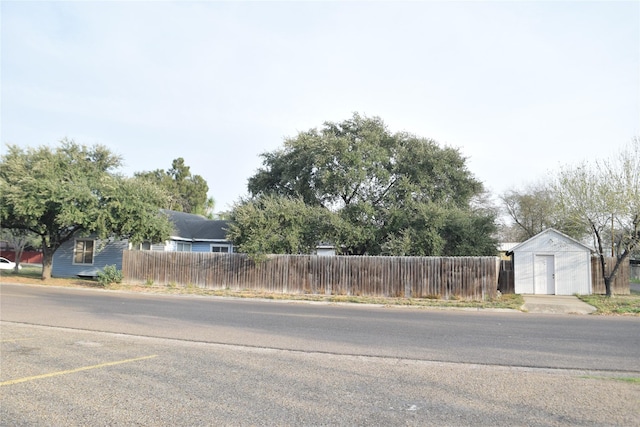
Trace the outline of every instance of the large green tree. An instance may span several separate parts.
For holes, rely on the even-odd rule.
[[[554,190],[562,215],[568,223],[588,231],[593,240],[594,249],[600,259],[607,297],[611,295],[611,285],[622,264],[628,261],[630,255],[640,244],[640,139],[636,138],[617,157],[593,163],[585,162],[575,167],[566,167],[559,172],[554,186]],[[615,263],[608,274],[605,269],[606,258],[613,252]]]
[[[483,187],[466,168],[466,160],[457,149],[439,146],[435,141],[404,132],[392,134],[379,117],[370,118],[354,114],[351,118],[338,123],[326,122],[321,129],[312,129],[285,140],[283,149],[262,154],[263,165],[249,181],[248,188],[251,196],[276,195],[302,199],[307,205],[321,207],[336,214],[339,220],[334,220],[333,240],[338,250],[348,254],[429,255],[447,255],[460,254],[463,234],[477,244],[471,254],[495,254],[495,242],[491,237],[495,229],[493,212],[472,208],[473,201],[483,194]],[[468,227],[473,222],[484,223],[485,227]]]
[[[43,255],[42,279],[51,277],[53,254],[65,242],[77,236],[93,233],[102,238],[113,236],[130,239],[134,244],[145,240],[163,241],[170,235],[171,227],[169,220],[160,214],[159,208],[165,203],[165,195],[163,191],[148,181],[124,177],[115,172],[121,165],[121,158],[100,145],[89,147],[64,139],[58,147],[23,148],[10,144],[0,162],[0,221],[3,228],[28,230],[38,235],[42,243]]]
[[[139,178],[148,180],[160,186],[166,191],[168,196],[165,204],[163,208],[173,210],[203,215],[210,215],[213,211],[215,202],[213,198],[208,198],[207,195],[209,188],[205,179],[199,175],[192,175],[189,166],[185,165],[184,158],[180,157],[173,160],[171,168],[166,171],[159,169],[153,171],[136,173],[135,176]]]
[[[255,259],[262,259],[265,255],[274,253],[295,254],[312,253],[318,243],[326,237],[331,227],[332,213],[321,207],[307,205],[300,199],[296,199],[284,196],[265,195],[250,199],[244,200],[236,204],[232,212],[227,237],[234,242],[240,252],[251,254]]]

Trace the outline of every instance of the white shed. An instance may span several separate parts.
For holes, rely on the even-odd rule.
[[[514,284],[516,294],[532,294],[567,295],[580,294],[584,295],[592,293],[591,272],[591,249],[580,242],[554,229],[548,229],[525,241],[515,246],[510,251],[513,255]]]

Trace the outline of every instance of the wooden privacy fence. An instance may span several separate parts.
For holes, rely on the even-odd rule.
[[[265,261],[256,263],[244,254],[228,254],[181,252],[124,251],[122,268],[125,280],[132,283],[172,284],[185,286],[190,285],[208,289],[257,290],[277,293],[335,295],[380,296],[389,297],[488,299],[496,297],[498,279],[499,259],[495,257],[380,257],[293,255],[271,255]]]
[[[616,276],[611,286],[611,293],[621,295],[630,294],[630,267],[628,259],[619,268],[616,274]],[[592,294],[605,294],[605,289],[604,280],[602,276],[602,270],[600,260],[598,257],[591,257],[592,267]],[[605,257],[605,270],[608,275],[617,261],[615,257]]]
[[[499,275],[498,284],[498,289],[501,293],[506,294],[515,294],[515,284],[513,266],[513,261],[509,260],[501,260],[500,263]]]

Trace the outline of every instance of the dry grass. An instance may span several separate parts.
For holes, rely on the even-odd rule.
[[[591,305],[598,310],[593,314],[608,315],[617,315],[640,316],[640,295],[636,294],[629,295],[615,295],[611,297],[607,297],[603,295],[593,295],[577,296],[583,301]]]
[[[26,267],[18,274],[5,271],[0,272],[0,283],[11,283],[34,284],[46,286],[75,287],[94,288],[132,292],[156,294],[193,295],[219,297],[246,298],[254,298],[274,300],[305,301],[335,303],[371,304],[391,306],[432,307],[471,309],[508,309],[519,310],[524,302],[520,295],[502,295],[499,299],[488,301],[478,301],[457,299],[445,300],[430,298],[393,298],[339,295],[295,294],[278,294],[255,290],[209,289],[200,288],[194,285],[188,285],[184,286],[173,284],[162,286],[150,283],[146,284],[130,284],[126,283],[114,284],[104,287],[96,280],[84,279],[69,279],[53,278],[42,281],[40,277],[41,270],[31,267]]]
[[[41,285],[68,287],[91,287],[95,288],[102,287],[97,280],[74,278],[53,278],[45,280],[41,280],[41,267],[24,266],[17,275],[11,271],[4,270],[0,271],[0,283],[40,284]]]

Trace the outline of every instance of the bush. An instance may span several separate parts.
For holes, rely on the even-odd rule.
[[[98,275],[97,275],[99,283],[103,286],[107,286],[114,283],[121,283],[123,279],[123,275],[122,271],[117,269],[115,265],[108,265],[104,267],[103,271],[98,272]]]

